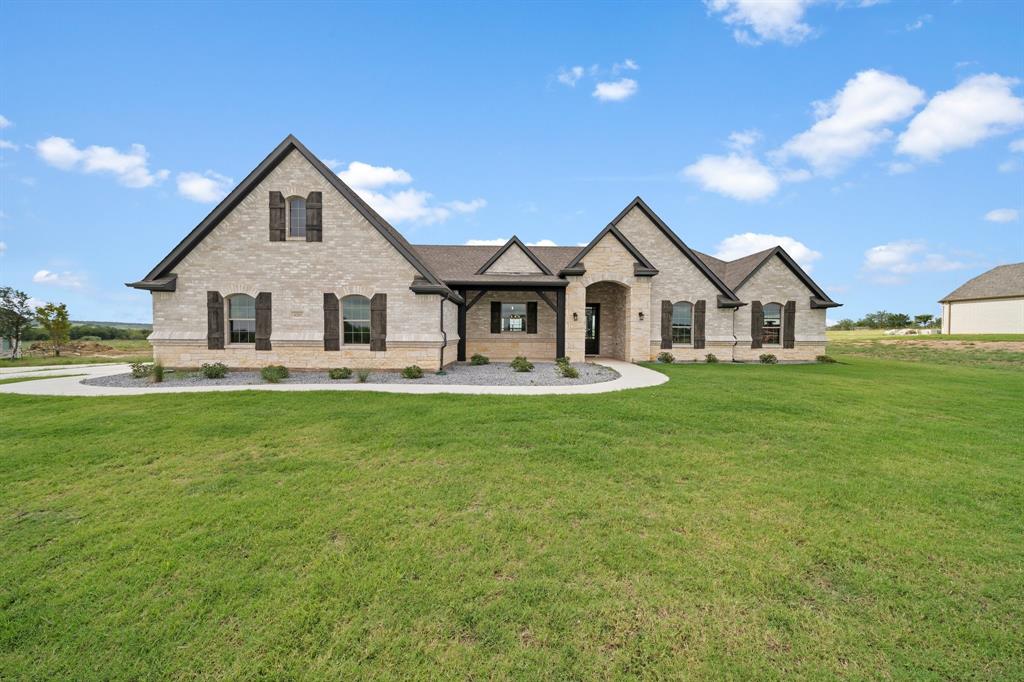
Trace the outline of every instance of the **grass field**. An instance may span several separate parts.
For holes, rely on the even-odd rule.
[[[28,355],[14,360],[8,359],[0,359],[0,368],[15,367],[107,363],[114,362],[152,362],[152,347],[147,340],[128,340],[116,339],[96,342],[105,346],[110,346],[113,350],[108,352],[94,355],[75,355],[66,353],[56,357],[52,355]]]
[[[673,380],[653,389],[592,396],[500,397],[251,392],[80,399],[0,395],[0,678],[72,679],[207,678],[683,678],[1011,679],[1024,677],[1024,486],[1023,373],[1001,366],[955,366],[837,354],[840,364],[807,366],[691,365],[661,367]]]
[[[839,355],[869,357],[914,362],[925,362],[936,365],[972,366],[983,368],[996,368],[1020,371],[1024,370],[1024,334],[972,334],[909,336],[887,336],[880,330],[828,331],[828,352]]]

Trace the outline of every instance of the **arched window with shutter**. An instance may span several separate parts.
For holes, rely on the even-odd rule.
[[[343,344],[370,344],[371,336],[370,311],[370,302],[368,298],[358,295],[344,297],[342,304],[343,328]]]
[[[778,303],[767,303],[763,307],[762,345],[778,345],[781,343],[782,321],[782,305]]]
[[[690,302],[683,301],[673,304],[672,311],[672,344],[688,345],[692,343],[693,306]]]
[[[235,294],[227,298],[229,342],[233,344],[256,344],[256,300],[251,296],[244,294]]]
[[[306,222],[307,218],[306,205],[306,199],[298,196],[293,196],[288,199],[288,232],[289,238],[306,239]]]

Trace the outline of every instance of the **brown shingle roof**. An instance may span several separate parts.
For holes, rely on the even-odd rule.
[[[444,281],[483,281],[495,275],[476,275],[477,271],[502,247],[498,246],[451,245],[415,245],[414,248],[426,265]],[[553,272],[558,272],[579,252],[581,247],[537,246],[528,248]],[[512,282],[518,279],[533,281],[547,280],[550,276],[538,274],[524,274],[522,275],[502,275],[501,279]],[[555,280],[560,278],[550,277]]]
[[[940,303],[956,301],[1024,296],[1024,263],[1017,263],[998,266],[968,281],[939,301]]]

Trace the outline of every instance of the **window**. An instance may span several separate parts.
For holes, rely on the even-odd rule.
[[[254,344],[256,324],[255,315],[255,298],[242,294],[238,294],[228,297],[228,311],[230,343],[249,344]]]
[[[288,203],[289,237],[296,238],[305,238],[306,234],[306,202],[304,198],[300,197],[290,197]]]
[[[780,344],[782,320],[782,305],[777,303],[770,303],[763,306],[762,345],[776,345]]]
[[[343,344],[370,344],[370,301],[364,296],[349,296],[344,299],[342,304],[343,310]]]
[[[680,302],[673,305],[672,316],[672,344],[692,344],[692,313],[693,307],[691,303],[687,302]]]
[[[501,332],[526,332],[527,310],[527,303],[502,303],[501,310]]]

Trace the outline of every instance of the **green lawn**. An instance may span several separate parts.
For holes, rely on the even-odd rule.
[[[85,374],[48,374],[50,375],[30,376],[0,378],[0,385],[47,379],[80,376],[85,376]]]
[[[60,356],[46,355],[41,356],[35,355],[22,357],[15,360],[5,359],[0,359],[0,368],[13,367],[107,363],[118,362],[152,362],[152,347],[147,340],[130,340],[117,339],[95,342],[115,349],[112,355],[91,355],[77,356],[66,353]],[[25,349],[32,344],[26,342]]]
[[[662,368],[673,380],[654,389],[593,396],[505,397],[243,392],[84,399],[0,395],[0,678],[70,679],[211,678],[688,678],[1011,679],[1024,677],[1024,484],[1023,373],[999,367],[971,367],[841,356],[839,365],[681,365]]]
[[[995,368],[1020,371],[1024,369],[1024,334],[972,334],[913,336],[886,336],[882,330],[828,331],[828,352],[832,354],[870,357],[913,362],[925,362],[937,365],[969,366]]]

